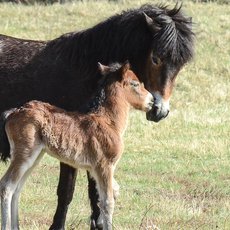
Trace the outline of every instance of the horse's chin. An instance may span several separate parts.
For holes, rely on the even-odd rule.
[[[146,113],[146,119],[149,121],[159,122],[160,121],[168,116],[169,112],[170,111],[158,111],[160,110],[156,108],[152,108],[151,110]]]

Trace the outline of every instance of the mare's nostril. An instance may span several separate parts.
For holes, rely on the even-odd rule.
[[[168,109],[164,117],[165,118],[168,116],[169,112],[169,111]]]
[[[154,104],[153,109],[156,111],[160,109],[160,107],[159,106]]]

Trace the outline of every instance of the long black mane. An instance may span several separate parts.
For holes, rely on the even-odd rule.
[[[97,60],[108,65],[108,61],[113,62],[117,61],[122,62],[129,58],[129,60],[137,73],[141,72],[138,67],[142,65],[141,60],[146,61],[141,55],[145,55],[154,49],[154,54],[162,59],[168,58],[167,59],[176,65],[183,65],[192,59],[193,55],[193,46],[194,34],[192,31],[192,23],[191,18],[186,18],[181,11],[181,7],[176,6],[170,10],[165,6],[159,6],[145,5],[141,7],[142,8],[125,11],[120,14],[115,15],[91,28],[80,32],[66,34],[48,43],[48,47],[53,47],[57,53],[57,57],[65,57],[72,66],[89,69],[88,65],[96,66]],[[148,15],[160,29],[155,34],[151,34],[148,27],[147,29],[144,13]],[[85,56],[88,56],[88,63],[85,62]],[[86,78],[91,74],[87,74]]]
[[[192,19],[184,17],[182,13],[181,14],[181,10],[182,4],[180,7],[176,6],[172,10],[168,10],[166,6],[162,6],[158,8],[156,8],[150,5],[146,5],[141,8],[148,14],[148,15],[154,19],[155,23],[159,25],[162,29],[155,34],[153,38],[153,50],[155,50],[157,56],[161,57],[162,59],[167,58],[171,59],[172,63],[179,64],[185,64],[193,58],[193,48],[194,34],[192,31]],[[156,42],[160,40],[162,42]]]

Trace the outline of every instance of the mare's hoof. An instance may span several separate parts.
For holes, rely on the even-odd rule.
[[[51,225],[52,226],[48,229],[51,230],[65,230],[65,228],[63,227],[58,227]]]
[[[100,224],[97,220],[97,226],[94,219],[92,219],[91,222],[90,230],[103,230],[103,223],[101,222]]]

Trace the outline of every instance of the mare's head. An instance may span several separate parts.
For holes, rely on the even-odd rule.
[[[134,42],[139,43],[133,51],[135,53],[139,49],[137,58],[129,58],[131,64],[134,70],[140,78],[140,80],[144,82],[146,87],[152,94],[154,98],[154,105],[151,111],[147,112],[147,119],[157,122],[166,117],[169,112],[169,102],[172,92],[177,74],[186,63],[192,59],[193,55],[193,46],[194,34],[192,31],[192,23],[191,19],[184,16],[181,11],[181,7],[176,6],[172,9],[169,9],[163,5],[158,7],[150,5],[145,5],[139,9],[127,13],[127,21],[133,19],[138,15],[143,21],[136,21],[136,28],[132,28],[137,31],[136,34],[140,33],[140,37],[132,35],[133,39],[130,39],[130,43]],[[145,59],[145,61],[141,63],[140,59]],[[148,55],[143,58],[144,54],[148,53]],[[143,28],[146,28],[145,33]]]
[[[122,100],[126,100],[133,108],[147,112],[151,110],[154,102],[152,94],[145,89],[144,84],[140,82],[136,75],[134,73],[130,68],[130,63],[126,62],[122,64],[115,63],[108,66],[103,65],[99,63],[99,69],[102,75],[111,83],[116,83],[116,90],[120,90],[122,94]]]
[[[95,65],[99,61],[106,64],[116,62],[122,63],[126,60],[129,60],[133,71],[138,77],[140,81],[144,83],[146,88],[153,96],[155,101],[151,111],[147,112],[147,119],[153,121],[157,122],[166,117],[169,112],[169,102],[176,77],[181,68],[193,58],[193,46],[194,34],[192,31],[192,23],[191,19],[184,16],[181,11],[181,7],[176,6],[172,9],[162,6],[145,5],[137,9],[128,10],[120,14],[113,16],[89,29],[75,33],[70,33],[52,41],[49,46],[57,52],[57,57],[62,57],[61,64],[66,58],[68,62],[67,69],[67,73],[71,72],[73,76],[80,76],[75,78],[64,78],[68,80],[65,88],[60,84],[63,96],[65,94],[69,95],[73,94],[77,91],[80,98],[78,103],[84,102],[83,98],[91,97],[96,92],[98,80],[98,72]],[[77,84],[72,84],[71,79],[76,79]],[[69,64],[72,67],[68,69]]]

